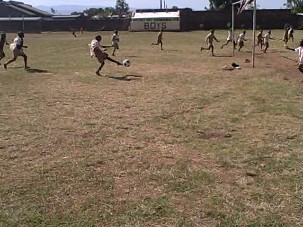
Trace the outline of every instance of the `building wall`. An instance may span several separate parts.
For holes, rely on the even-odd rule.
[[[15,33],[19,31],[23,31],[33,33],[38,33],[42,31],[42,25],[41,21],[37,20],[37,21],[0,21],[0,27],[1,31]]]
[[[128,30],[130,26],[130,19],[112,19],[108,18],[100,20],[92,20],[85,17],[81,17],[76,19],[68,19],[54,20],[47,18],[42,21],[37,21],[25,22],[25,31],[28,32],[53,31],[68,31],[71,29],[79,30],[81,26],[86,30],[90,31],[111,30]],[[181,19],[180,23],[181,31],[192,30],[209,29],[213,28],[220,29],[226,29],[228,23],[231,23],[231,11],[201,11],[181,10]],[[257,24],[258,28],[267,29],[282,29],[286,23],[290,24],[295,28],[303,28],[303,17],[291,14],[290,10],[259,10],[257,13]],[[252,28],[252,11],[245,11],[241,14],[235,16],[235,29],[248,29]],[[9,31],[15,31],[22,30],[23,25],[22,21],[17,22],[9,21],[11,22],[4,21],[0,21],[0,30]],[[0,8],[0,16],[3,10]]]
[[[231,23],[231,10],[226,11],[186,11],[182,12],[182,26],[183,30],[188,30],[209,29],[213,28],[220,29],[225,29],[228,23],[232,24]],[[290,24],[296,28],[297,28],[298,24],[298,16],[291,14],[291,10],[257,10],[257,27],[264,29],[282,29],[286,23]],[[239,28],[252,29],[252,19],[253,11],[246,10],[239,15],[235,15],[235,28]]]
[[[128,30],[130,25],[130,19],[110,19],[96,20],[92,20],[84,18],[80,18],[76,20],[51,20],[43,21],[42,26],[42,30],[45,31],[69,31],[70,29],[74,29],[79,30],[82,26],[85,30],[90,31],[111,30],[120,30],[118,31]]]

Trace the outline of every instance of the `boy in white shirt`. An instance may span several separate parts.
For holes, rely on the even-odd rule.
[[[99,35],[97,36],[96,36],[94,40],[93,39],[90,45],[90,51],[91,57],[94,56],[96,57],[101,65],[100,66],[97,70],[96,73],[96,75],[100,76],[100,72],[103,67],[105,63],[105,60],[108,60],[117,64],[118,65],[123,65],[122,63],[115,60],[109,57],[108,55],[103,48],[107,46],[102,46],[100,43],[102,39],[103,38]]]
[[[228,29],[228,35],[226,40],[226,44],[225,42],[221,47],[222,50],[223,48],[223,47],[227,45],[231,42],[232,42],[235,50],[236,47],[236,43],[234,39],[234,37],[231,37],[235,35],[232,35],[232,29]]]
[[[118,32],[119,31],[115,30],[113,35],[111,39],[112,45],[114,49],[113,48],[112,56],[115,56],[115,52],[118,48],[119,50],[119,43],[120,39],[119,38]]]
[[[244,45],[244,41],[247,41],[246,36],[245,38],[246,32],[244,29],[243,33],[242,33],[238,36],[238,40],[237,40],[239,47],[238,51],[240,51]]]
[[[288,48],[290,47],[286,46],[286,49],[297,52],[299,56],[299,59],[298,68],[301,73],[303,73],[303,38],[300,42],[300,46],[299,47],[294,49],[295,48]]]
[[[271,37],[271,30],[269,30],[268,33],[266,33],[264,37],[263,36],[264,42],[263,40],[265,48],[263,52],[266,53],[266,52],[269,47],[269,40],[274,38]]]
[[[18,34],[16,38],[14,40],[12,44],[10,44],[10,48],[13,52],[13,59],[9,60],[8,62],[4,64],[4,68],[7,69],[7,66],[11,63],[15,61],[20,56],[22,56],[24,59],[24,64],[25,69],[29,68],[27,64],[27,55],[24,53],[23,48],[27,48],[28,47],[24,45],[24,33],[22,32],[18,32]]]

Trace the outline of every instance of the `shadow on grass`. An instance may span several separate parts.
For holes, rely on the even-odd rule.
[[[231,55],[216,55],[216,54],[212,57],[234,57]]]
[[[105,77],[109,78],[123,81],[127,81],[140,80],[143,76],[131,74],[127,74],[129,75],[121,76],[115,76],[109,75]]]
[[[28,69],[24,69],[29,73],[52,73],[50,71],[41,69],[31,68],[26,68]]]

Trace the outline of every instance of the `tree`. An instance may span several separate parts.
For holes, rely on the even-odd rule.
[[[231,8],[232,2],[234,1],[230,0],[209,0],[209,9],[212,10],[220,10],[224,9]]]
[[[93,17],[98,15],[98,16],[100,15],[101,17],[104,13],[104,9],[102,8],[90,8],[83,11],[84,14],[87,14],[88,17]]]
[[[125,0],[117,0],[116,3],[115,9],[118,14],[120,15],[127,14],[129,11],[129,7],[128,2],[127,4]]]
[[[295,13],[302,13],[303,11],[303,0],[287,0],[287,2],[283,5],[285,6],[289,9],[292,9],[292,12]]]
[[[178,8],[178,6],[172,6],[172,9],[177,10]]]
[[[78,15],[83,13],[75,11],[70,14],[72,15]]]
[[[56,14],[58,12],[53,8],[50,9],[52,14]]]

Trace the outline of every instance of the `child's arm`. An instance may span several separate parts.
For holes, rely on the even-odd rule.
[[[284,47],[288,50],[295,51],[297,51],[293,48],[290,48],[287,46]]]

